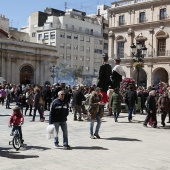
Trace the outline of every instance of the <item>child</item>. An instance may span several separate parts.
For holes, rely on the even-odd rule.
[[[13,124],[13,127],[11,135],[13,135],[13,131],[14,133],[15,129],[18,129],[20,134],[21,143],[23,144],[24,140],[22,138],[22,131],[21,126],[18,125],[22,125],[24,122],[24,118],[21,112],[19,107],[15,107],[13,110],[13,112],[11,116],[9,121],[8,126],[12,126]]]

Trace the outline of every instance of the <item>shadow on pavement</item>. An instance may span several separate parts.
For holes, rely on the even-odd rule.
[[[116,137],[113,137],[109,138],[100,138],[103,139],[108,140],[112,140],[125,141],[136,141],[141,142],[143,140],[141,140],[130,138]]]
[[[1,116],[12,116],[8,114],[3,114],[5,115],[0,115]]]
[[[26,146],[26,150],[39,150],[43,151],[51,149],[51,148],[44,147],[36,146]]]
[[[164,126],[166,127],[160,126],[156,128],[161,129],[170,129],[170,126]]]
[[[8,151],[12,148],[4,148],[0,147],[0,157],[5,157],[11,159],[22,159],[33,158],[37,158],[40,156],[36,155],[18,155],[16,154],[21,152],[18,152]]]
[[[85,146],[78,146],[74,147],[71,147],[71,149],[81,149],[94,150],[108,150],[108,148],[104,148],[99,146],[91,146],[89,147]]]

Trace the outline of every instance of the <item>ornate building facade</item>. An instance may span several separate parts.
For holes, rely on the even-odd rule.
[[[52,82],[51,74],[50,71],[49,67],[54,63],[56,64],[57,60],[57,51],[55,47],[52,47],[44,45],[34,43],[18,41],[14,40],[15,39],[0,38],[0,77],[3,77],[6,81],[6,82],[14,84],[34,84],[43,85],[45,81],[49,81]]]
[[[132,77],[137,80],[137,72],[133,66],[131,50],[130,46],[139,42],[146,46],[147,50],[147,53],[144,57],[144,67],[140,70],[139,75],[139,85],[150,86],[159,83],[159,81],[163,81],[170,84],[170,36],[170,1],[168,0],[121,0],[123,1],[113,2],[110,9],[108,10],[109,22],[109,56],[111,61],[116,57],[121,58],[122,62],[121,61],[122,66],[126,73],[126,77]]]

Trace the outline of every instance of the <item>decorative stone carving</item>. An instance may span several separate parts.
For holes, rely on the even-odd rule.
[[[134,30],[131,28],[129,28],[127,32],[128,36],[130,36],[134,34]]]
[[[114,31],[109,31],[108,36],[109,37],[113,38],[115,35],[113,32]]]

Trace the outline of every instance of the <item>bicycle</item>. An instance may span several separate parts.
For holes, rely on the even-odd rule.
[[[18,126],[14,126],[16,127],[12,135],[11,133],[11,136],[13,136],[12,141],[9,141],[9,145],[11,145],[11,142],[13,146],[17,151],[23,146],[24,146],[22,142],[24,141],[21,141],[20,134],[18,127]],[[18,125],[20,126],[22,125]]]

